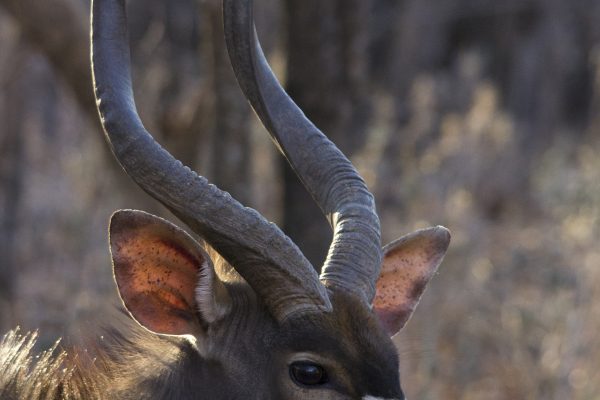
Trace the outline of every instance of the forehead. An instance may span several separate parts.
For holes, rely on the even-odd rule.
[[[298,352],[309,351],[324,356],[346,371],[352,385],[362,395],[368,395],[385,398],[393,397],[399,389],[399,377],[397,352],[392,342],[380,325],[375,316],[369,309],[354,298],[340,294],[333,294],[331,298],[334,311],[329,314],[303,317],[291,322],[286,333],[286,345],[291,351]]]

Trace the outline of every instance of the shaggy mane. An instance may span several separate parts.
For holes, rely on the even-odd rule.
[[[189,342],[176,338],[163,338],[146,331],[140,327],[127,328],[126,337],[122,330],[113,329],[100,336],[90,349],[73,348],[65,351],[60,345],[60,340],[48,349],[40,353],[33,351],[38,336],[37,332],[22,333],[19,328],[8,332],[0,342],[0,400],[38,400],[81,399],[90,400],[115,399],[186,398],[179,390],[185,388],[190,389],[189,375],[194,373],[193,364],[202,365],[202,361],[197,360],[198,354]]]

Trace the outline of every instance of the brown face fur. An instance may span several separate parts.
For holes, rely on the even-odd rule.
[[[216,351],[205,354],[207,358],[220,358],[234,383],[227,398],[242,398],[246,396],[263,399],[361,399],[367,395],[388,399],[404,399],[400,388],[398,359],[395,347],[374,313],[353,297],[333,291],[328,291],[334,308],[332,313],[305,315],[289,320],[280,325],[271,318],[247,285],[227,286],[234,300],[233,314],[221,323],[216,324],[205,339],[214,343],[208,346]],[[298,361],[308,361],[323,367],[328,377],[327,382],[319,385],[307,386],[295,382],[290,373],[290,364]]]
[[[278,347],[285,349],[280,357],[287,362],[303,353],[314,354],[315,360],[327,370],[329,381],[320,388],[314,388],[303,391],[303,399],[360,399],[367,395],[389,399],[403,399],[400,389],[398,356],[395,347],[375,315],[362,303],[355,298],[340,292],[329,291],[334,309],[333,313],[308,316],[290,322],[282,327],[282,337]],[[295,393],[299,390],[291,380],[285,380],[282,375],[280,381],[288,393]]]

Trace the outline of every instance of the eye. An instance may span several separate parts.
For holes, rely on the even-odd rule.
[[[290,375],[295,382],[300,385],[309,386],[321,385],[328,382],[328,377],[325,369],[321,366],[312,362],[305,361],[293,362],[289,367]]]

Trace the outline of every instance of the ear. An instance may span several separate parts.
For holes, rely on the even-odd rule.
[[[148,330],[159,334],[180,335],[188,334],[200,335],[201,327],[223,317],[229,311],[230,299],[226,289],[216,275],[210,258],[198,243],[181,229],[163,219],[141,211],[129,210],[121,210],[114,213],[110,221],[109,238],[115,280],[124,305],[134,319]]]
[[[402,237],[384,247],[384,257],[380,276],[376,285],[376,293],[373,303],[373,309],[391,336],[395,335],[407,322],[415,309],[427,284],[436,271],[444,256],[450,241],[450,233],[446,228],[440,226],[436,227],[420,230]]]

